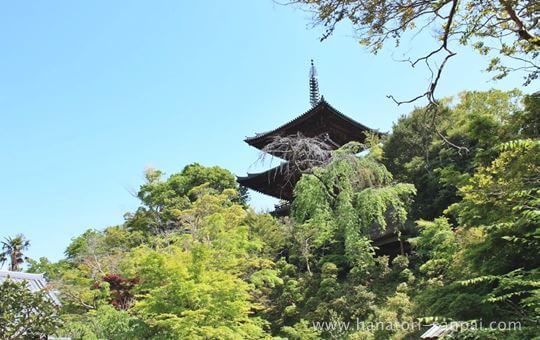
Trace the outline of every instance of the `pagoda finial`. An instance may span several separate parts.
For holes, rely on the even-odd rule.
[[[320,100],[320,96],[318,83],[317,74],[316,68],[315,68],[313,59],[311,59],[310,77],[309,81],[310,101],[312,107],[314,107],[318,104]]]

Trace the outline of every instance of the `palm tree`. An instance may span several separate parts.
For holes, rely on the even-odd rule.
[[[20,266],[26,259],[23,252],[28,249],[30,245],[30,241],[25,238],[22,234],[19,234],[14,237],[7,237],[1,242],[2,246],[2,251],[0,254],[0,268],[6,261],[10,260],[9,271],[20,271]]]

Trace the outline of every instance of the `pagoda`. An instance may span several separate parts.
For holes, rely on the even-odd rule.
[[[331,147],[336,149],[352,141],[363,143],[366,138],[366,133],[382,134],[343,114],[328,103],[324,98],[320,96],[316,70],[312,59],[311,64],[309,82],[311,109],[288,122],[272,130],[262,133],[258,133],[252,137],[247,137],[244,141],[248,144],[264,152],[265,147],[277,137],[291,136],[300,134],[306,137],[312,137],[325,136],[331,143]],[[261,193],[268,195],[287,202],[291,202],[293,198],[293,192],[294,186],[301,176],[298,174],[292,178],[285,178],[280,169],[284,165],[280,165],[266,171],[258,173],[251,173],[244,177],[238,177],[239,184]],[[290,161],[287,154],[274,153],[270,152],[272,156],[283,159],[285,162]]]
[[[284,175],[281,169],[291,160],[287,153],[265,149],[265,147],[280,137],[300,135],[317,138],[324,136],[326,141],[330,141],[329,145],[330,149],[336,149],[352,141],[364,143],[366,138],[366,133],[372,133],[380,135],[384,134],[348,117],[329,104],[319,93],[319,89],[316,70],[312,59],[311,64],[309,81],[310,99],[311,109],[284,124],[270,131],[255,134],[255,136],[244,138],[246,143],[264,152],[268,152],[272,156],[282,159],[283,163],[271,169],[258,173],[250,173],[246,176],[236,178],[239,184],[248,188],[281,200],[272,214],[276,216],[285,216],[289,214],[289,208],[293,198],[294,186],[301,177],[300,173],[293,174],[292,178]],[[382,231],[375,228],[370,233],[374,243],[379,249],[378,253],[393,256],[408,250],[408,244],[399,240],[397,231],[393,226],[389,226],[386,230]]]

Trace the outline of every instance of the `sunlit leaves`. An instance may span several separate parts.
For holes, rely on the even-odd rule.
[[[57,307],[47,296],[44,292],[31,292],[28,288],[26,281],[20,282],[15,282],[8,279],[0,284],[0,333],[3,339],[41,338],[56,332],[60,325],[60,321]]]

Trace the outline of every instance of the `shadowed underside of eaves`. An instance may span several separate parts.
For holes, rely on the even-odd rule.
[[[351,141],[364,142],[366,137],[366,133],[373,133],[379,135],[385,135],[379,131],[368,127],[352,119],[338,111],[323,99],[319,103],[308,111],[283,125],[270,131],[256,134],[256,135],[245,139],[246,143],[261,150],[278,136],[284,136],[295,135],[299,133],[307,137],[316,137],[322,135],[328,135],[329,139],[338,147],[342,146]],[[273,156],[280,157],[287,159],[287,155],[273,154]]]
[[[251,174],[241,177],[237,177],[238,183],[253,190],[279,199],[288,201],[292,201],[293,197],[293,192],[294,186],[301,176],[299,174],[290,176],[286,176],[283,172],[281,166],[277,166],[264,172]]]

